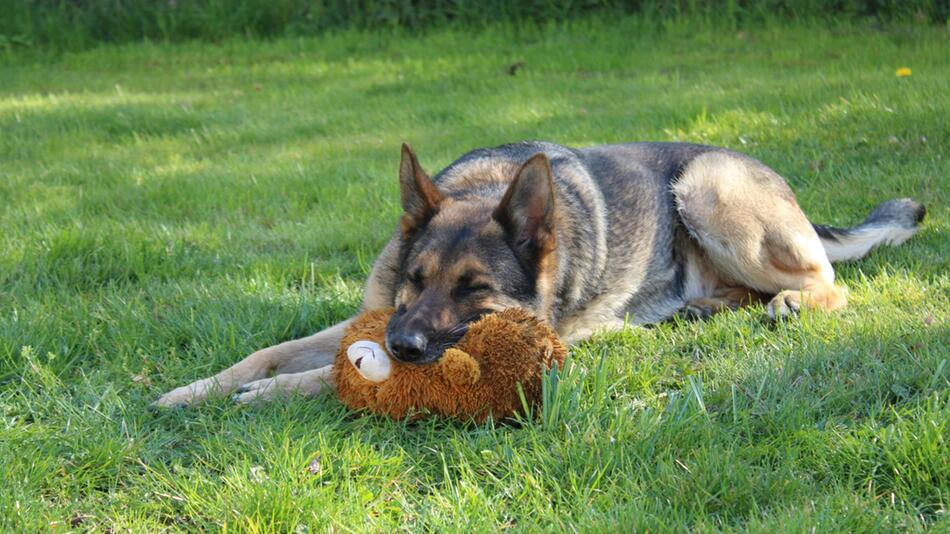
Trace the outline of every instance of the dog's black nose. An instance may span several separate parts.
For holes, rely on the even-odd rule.
[[[389,340],[389,346],[392,351],[395,358],[404,362],[416,362],[423,358],[426,349],[427,339],[421,334],[417,332],[413,333],[394,333]]]

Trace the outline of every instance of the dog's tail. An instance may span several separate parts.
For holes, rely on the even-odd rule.
[[[926,211],[923,205],[909,198],[901,198],[887,201],[877,206],[860,225],[844,229],[818,224],[813,225],[831,262],[847,261],[862,258],[874,248],[883,244],[894,246],[899,245],[914,235],[919,230],[919,224],[924,218]]]

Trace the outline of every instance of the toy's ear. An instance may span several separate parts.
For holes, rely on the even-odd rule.
[[[455,348],[449,348],[443,355],[440,360],[443,376],[450,382],[457,385],[471,385],[476,383],[480,377],[480,368],[478,363],[467,353]]]

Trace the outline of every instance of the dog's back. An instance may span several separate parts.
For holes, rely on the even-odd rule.
[[[589,323],[603,321],[602,313],[619,309],[635,323],[654,322],[668,317],[683,303],[678,296],[683,275],[675,244],[686,236],[676,221],[676,210],[670,190],[671,182],[690,160],[698,154],[718,149],[706,146],[674,143],[636,143],[617,145],[602,145],[578,150],[544,142],[524,142],[468,152],[433,178],[439,188],[449,195],[478,195],[500,199],[522,163],[534,154],[544,153],[550,161],[557,191],[556,200],[559,260],[558,302],[555,312],[558,322],[575,320],[579,325],[567,325],[570,330]]]

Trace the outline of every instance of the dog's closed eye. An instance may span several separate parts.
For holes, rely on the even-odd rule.
[[[494,289],[492,285],[485,280],[477,278],[474,276],[466,274],[459,279],[457,283],[454,291],[457,296],[465,296],[477,293],[490,291]]]

